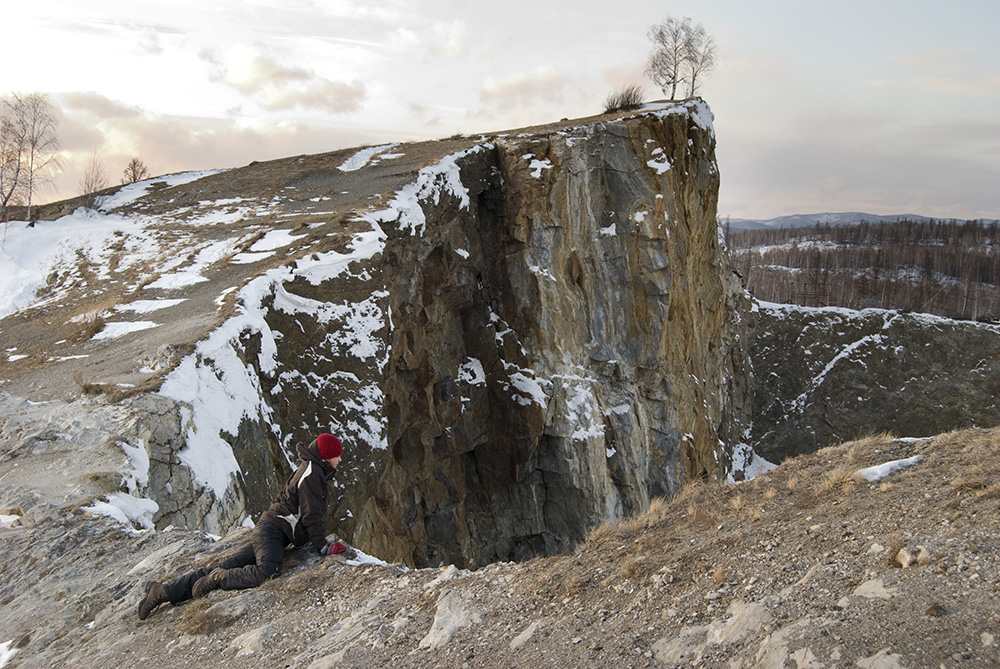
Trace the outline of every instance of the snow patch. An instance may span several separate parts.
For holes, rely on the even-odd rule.
[[[877,482],[896,472],[914,466],[924,459],[920,456],[915,456],[910,458],[892,461],[875,466],[859,470],[854,475],[869,482]]]
[[[422,234],[426,225],[426,219],[420,202],[438,204],[442,195],[447,194],[459,199],[459,209],[468,209],[470,202],[467,188],[462,184],[459,165],[457,161],[466,156],[493,148],[492,144],[486,143],[446,156],[436,164],[421,169],[418,173],[416,180],[406,185],[396,193],[388,208],[379,211],[362,214],[361,218],[377,225],[395,221],[400,229],[409,230],[412,235]]]
[[[160,299],[156,300],[136,300],[132,302],[115,306],[115,311],[129,311],[143,314],[175,306],[185,301],[185,299]]]
[[[154,178],[126,185],[121,188],[113,194],[98,197],[95,202],[97,208],[106,212],[130,204],[149,193],[155,187],[159,188],[162,183],[168,188],[189,183],[211,175],[223,172],[226,170],[206,170],[172,174]]]
[[[140,534],[144,531],[154,529],[152,517],[160,509],[154,501],[143,498],[139,498],[127,493],[115,493],[107,496],[107,501],[96,501],[91,505],[82,509],[92,514],[109,517],[120,523],[129,534],[136,535]],[[141,526],[142,530],[135,529],[135,525]]]
[[[11,646],[16,642],[12,639],[11,641],[0,643],[0,669],[2,669],[18,651],[18,649]]]
[[[732,459],[732,466],[728,479],[730,483],[736,483],[734,473],[742,472],[743,476],[743,480],[749,480],[759,475],[775,469],[777,465],[768,461],[755,452],[751,446],[745,443],[740,443],[733,448]]]
[[[172,290],[186,287],[209,280],[201,274],[206,269],[220,260],[232,255],[238,242],[238,239],[229,239],[210,244],[202,248],[195,257],[191,265],[177,271],[162,275],[155,281],[149,284],[148,288],[158,288]]]
[[[657,148],[651,153],[654,157],[647,161],[647,165],[655,170],[660,176],[671,168],[671,164],[662,148]]]
[[[373,158],[379,154],[398,146],[398,142],[389,144],[365,148],[360,150],[354,154],[337,168],[344,172],[356,171],[364,167],[370,163],[377,164],[378,160],[373,162]],[[383,158],[396,158],[403,154],[392,154],[389,156],[383,156]]]
[[[540,178],[543,170],[551,169],[553,165],[550,160],[546,159],[543,160],[533,159],[529,165],[529,169],[532,170],[530,175],[534,178]]]
[[[462,364],[459,368],[457,376],[457,380],[473,385],[482,385],[486,383],[486,378],[484,369],[480,360],[472,358],[469,358],[466,363]]]
[[[150,321],[135,321],[133,322],[117,322],[107,323],[103,329],[91,338],[96,341],[101,340],[118,338],[130,333],[144,330],[159,326],[160,324]]]

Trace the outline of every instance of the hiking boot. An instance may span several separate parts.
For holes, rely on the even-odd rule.
[[[158,582],[152,581],[146,584],[146,593],[139,605],[138,612],[139,620],[145,620],[156,607],[170,600],[163,585]]]
[[[192,598],[201,598],[208,594],[208,593],[221,587],[222,580],[225,575],[225,570],[221,568],[217,568],[205,576],[196,581],[192,588]]]

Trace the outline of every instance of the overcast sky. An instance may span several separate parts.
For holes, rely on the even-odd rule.
[[[877,214],[913,213],[939,217],[1000,218],[1000,51],[996,47],[1000,2],[990,0],[841,0],[834,2],[783,0],[506,0],[498,3],[467,0],[32,0],[3,7],[6,65],[0,78],[0,92],[46,92],[61,112],[59,135],[69,163],[48,198],[76,195],[84,165],[95,151],[116,183],[130,156],[139,156],[154,174],[244,165],[248,162],[361,145],[494,131],[599,113],[606,95],[623,84],[642,83],[650,100],[664,97],[643,74],[651,47],[646,30],[669,14],[699,21],[717,41],[718,65],[700,90],[714,111],[721,177],[719,215],[757,219],[795,213],[862,211]]]

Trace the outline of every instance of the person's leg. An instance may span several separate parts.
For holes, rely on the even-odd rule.
[[[266,581],[280,575],[284,557],[284,550],[287,540],[281,527],[263,521],[256,526],[251,537],[250,549],[252,553],[252,560],[247,552],[241,552],[241,561],[226,561],[221,568],[213,570],[192,585],[193,596],[200,597],[215,589],[232,590],[252,588],[257,587]]]
[[[215,569],[220,567],[226,569],[254,563],[254,548],[250,542],[235,553],[223,560],[220,565],[200,568],[164,584],[164,588],[171,603],[177,604],[192,598],[192,589],[196,582],[209,574]]]
[[[176,605],[192,598],[194,584],[212,572],[214,567],[206,567],[189,572],[180,577],[164,583],[153,581],[148,582],[145,587],[145,594],[139,605],[138,616],[140,620],[144,620],[160,605],[167,602]],[[247,544],[234,554],[224,560],[220,566],[224,568],[236,568],[255,563],[255,554],[252,544]]]

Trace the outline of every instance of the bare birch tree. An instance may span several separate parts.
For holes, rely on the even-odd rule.
[[[690,49],[688,44],[692,30],[690,18],[678,19],[668,15],[662,22],[651,27],[647,34],[654,46],[648,62],[647,73],[654,82],[665,94],[669,92],[671,101],[675,99],[677,88],[684,79],[683,71]]]
[[[694,29],[688,44],[687,72],[688,98],[697,95],[701,77],[708,74],[715,66],[715,42],[713,37],[708,34],[699,23]]]
[[[21,156],[24,143],[23,133],[17,122],[17,117],[8,101],[4,100],[0,104],[0,219],[6,222],[8,218],[8,207],[14,202],[21,186],[21,173],[22,165]]]
[[[715,65],[715,43],[713,38],[708,35],[701,24],[692,24],[691,18],[678,19],[668,15],[662,22],[651,27],[648,32],[648,37],[653,43],[653,50],[650,55],[646,73],[665,94],[669,94],[671,100],[676,99],[678,87],[685,82],[688,87],[688,96],[693,97],[697,92],[701,77],[709,72]]]
[[[109,185],[104,164],[100,158],[96,148],[91,155],[86,168],[79,184],[79,189],[80,195],[87,196],[87,207],[93,206],[95,193],[105,188]]]
[[[27,220],[31,222],[31,210],[34,194],[43,187],[50,184],[61,163],[60,147],[56,130],[58,122],[51,103],[45,94],[33,93],[24,96],[13,94],[14,106],[18,109],[23,129],[24,142],[21,159],[27,210]]]
[[[13,94],[0,102],[0,217],[6,219],[9,206],[14,203],[25,203],[27,207],[27,220],[31,221],[31,212],[34,196],[39,189],[50,182],[61,163],[57,133],[57,119],[51,103],[46,95],[37,93],[25,94]]]
[[[148,168],[144,164],[137,156],[130,160],[123,173],[121,180],[122,185],[125,185],[138,182],[148,178],[149,174]]]

